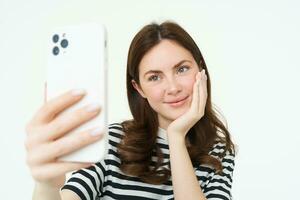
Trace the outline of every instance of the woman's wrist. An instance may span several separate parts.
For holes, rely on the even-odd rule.
[[[175,144],[177,145],[184,144],[185,146],[185,134],[174,132],[176,131],[167,131],[167,135],[169,143],[169,145]]]
[[[60,200],[60,188],[59,186],[55,186],[47,183],[44,183],[36,182],[33,194],[33,200],[43,199],[46,200],[50,199],[53,200]]]

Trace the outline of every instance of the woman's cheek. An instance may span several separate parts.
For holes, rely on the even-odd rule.
[[[158,103],[162,101],[163,101],[163,94],[162,90],[161,90],[158,88],[153,88],[151,91],[152,102],[153,101]]]
[[[192,76],[186,79],[182,82],[184,84],[185,92],[191,95],[193,92],[193,86],[195,82],[195,77]]]
[[[161,101],[163,101],[163,90],[161,89],[157,86],[153,87],[146,87],[144,91],[145,91],[148,101],[152,102],[157,103]]]

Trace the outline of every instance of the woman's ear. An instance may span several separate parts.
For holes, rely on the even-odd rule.
[[[131,82],[133,86],[143,98],[146,98],[146,96],[140,87],[138,83],[137,84],[135,80],[131,80]]]

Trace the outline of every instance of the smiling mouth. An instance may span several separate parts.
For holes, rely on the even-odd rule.
[[[178,101],[168,102],[165,103],[173,107],[177,107],[183,105],[188,98],[188,96],[186,97],[185,98]]]

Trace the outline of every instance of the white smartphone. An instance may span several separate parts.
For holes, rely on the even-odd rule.
[[[47,75],[46,89],[47,99],[55,97],[69,90],[78,88],[86,90],[87,94],[81,101],[63,112],[69,112],[87,105],[91,103],[97,103],[101,105],[101,112],[97,117],[73,130],[64,137],[86,130],[90,128],[101,127],[105,132],[103,139],[95,143],[89,145],[67,155],[58,158],[63,161],[84,162],[96,162],[101,160],[107,152],[107,77],[107,41],[106,30],[103,24],[92,23],[61,27],[54,29],[48,36],[48,52]]]

